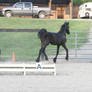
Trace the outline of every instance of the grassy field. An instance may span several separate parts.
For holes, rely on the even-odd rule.
[[[14,52],[17,58],[17,60],[35,60],[37,55],[38,55],[38,52],[40,48],[40,41],[37,36],[37,33],[33,32],[35,33],[17,32],[1,32],[0,35],[0,48],[2,52],[1,56],[8,56],[9,56],[8,60],[11,60],[12,53]],[[17,28],[22,29],[37,29],[46,28],[48,31],[53,32],[58,32],[58,31],[63,23],[66,21],[69,21],[70,25],[70,32],[88,32],[92,24],[90,21],[86,21],[66,20],[56,20],[38,19],[22,18],[0,18],[0,28],[10,28],[19,29]],[[86,37],[89,35],[87,34],[79,34],[79,36]],[[75,35],[71,34],[70,36],[67,36],[67,38],[73,37]],[[55,46],[48,46],[48,48],[55,48]],[[48,55],[49,54],[53,53],[53,51],[48,51]],[[74,42],[74,40],[69,40],[69,42]],[[80,42],[85,42],[88,40],[83,40]],[[5,60],[1,57],[0,59],[1,60]],[[78,40],[79,42],[81,41],[79,40]],[[71,47],[74,48],[74,46]],[[54,53],[56,52],[55,50]]]

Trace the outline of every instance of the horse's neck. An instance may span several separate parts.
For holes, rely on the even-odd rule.
[[[62,34],[66,35],[66,33],[64,29],[59,29],[61,30],[57,33]]]

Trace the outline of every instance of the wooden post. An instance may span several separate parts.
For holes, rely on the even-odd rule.
[[[73,5],[73,0],[71,0],[70,4],[69,2],[70,12],[70,19],[72,19],[72,15]]]
[[[49,8],[51,9],[52,4],[52,0],[49,0]]]
[[[51,12],[52,0],[49,0],[49,3],[48,4]],[[50,16],[47,17],[52,18]]]

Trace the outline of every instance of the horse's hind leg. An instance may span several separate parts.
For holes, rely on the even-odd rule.
[[[43,59],[48,60],[48,58],[45,52],[45,50],[46,46],[43,50],[43,51],[41,55],[41,59],[43,60],[45,60]]]
[[[43,47],[41,47],[41,49],[39,51],[38,58],[37,56],[36,62],[39,62],[40,60],[40,56],[43,51]]]
[[[42,44],[40,51],[39,49],[39,54],[36,60],[36,62],[39,62],[40,61],[40,57],[43,52],[44,55],[46,60],[48,60],[48,58],[45,52],[45,49],[47,45]]]
[[[68,53],[68,49],[65,44],[62,45],[66,51],[66,58],[64,59],[68,60],[68,56],[69,58]]]
[[[56,63],[57,55],[58,57],[60,45],[57,45],[57,52],[55,58],[53,59],[54,63]]]
[[[45,57],[45,60],[48,60],[48,58],[45,52],[45,48],[43,52],[43,53]]]
[[[48,44],[49,46],[49,43],[47,43],[44,48],[43,51],[44,57],[45,55],[45,60],[48,60],[48,56],[46,55],[45,50]]]

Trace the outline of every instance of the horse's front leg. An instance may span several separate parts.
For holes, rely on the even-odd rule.
[[[61,45],[63,46],[66,52],[66,58],[64,59],[68,60],[69,56],[68,55],[68,49],[65,44]]]
[[[57,45],[57,52],[55,58],[53,59],[54,63],[56,63],[57,55],[58,57],[60,45]]]

